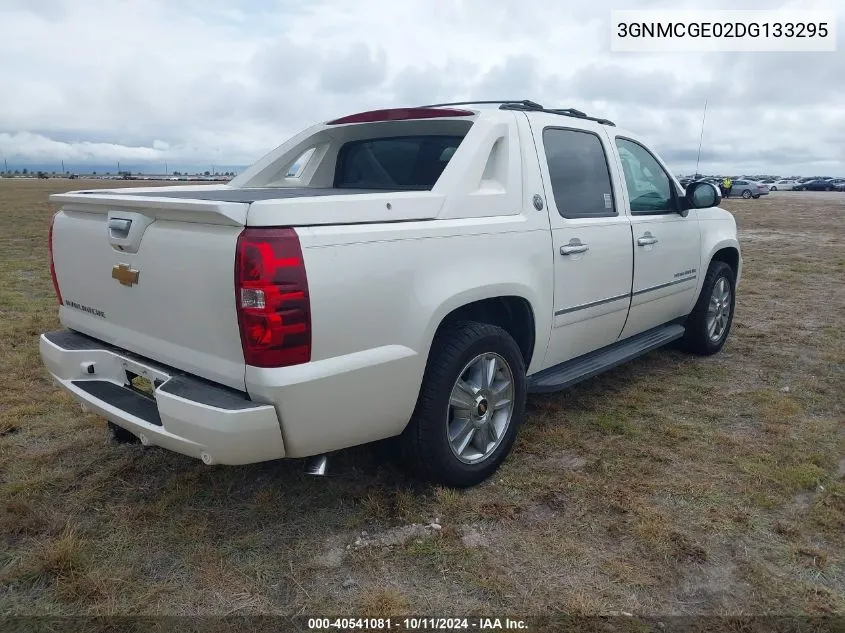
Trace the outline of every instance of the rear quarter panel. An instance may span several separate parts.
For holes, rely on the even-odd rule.
[[[279,409],[286,449],[291,456],[301,456],[368,442],[399,434],[408,422],[415,406],[432,340],[439,324],[450,311],[477,300],[506,295],[526,298],[534,309],[536,345],[532,367],[544,356],[550,323],[553,276],[550,234],[540,214],[388,224],[298,228],[307,271],[311,298],[313,335],[312,362],[301,366],[276,369],[247,368],[246,383],[252,397],[275,403]]]

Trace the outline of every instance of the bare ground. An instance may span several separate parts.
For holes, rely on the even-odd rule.
[[[758,200],[723,203],[737,216],[745,264],[733,332],[722,354],[702,360],[671,349],[659,351],[561,394],[529,398],[529,415],[511,459],[491,482],[466,492],[421,486],[405,478],[376,446],[345,451],[334,464],[335,477],[306,479],[297,461],[214,468],[162,450],[110,444],[103,420],[85,414],[51,383],[38,361],[37,334],[58,327],[46,247],[50,192],[116,183],[0,180],[0,427],[0,614],[424,614],[503,612],[521,614],[844,614],[845,602],[845,196],[781,193]]]

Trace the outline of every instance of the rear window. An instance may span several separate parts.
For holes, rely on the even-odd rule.
[[[335,188],[343,188],[428,190],[432,188],[462,141],[463,136],[441,135],[420,135],[358,140],[344,144],[339,153],[334,184]]]

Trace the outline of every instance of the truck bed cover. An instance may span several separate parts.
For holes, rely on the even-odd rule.
[[[248,203],[263,200],[315,197],[338,195],[353,195],[373,193],[386,193],[386,190],[349,188],[280,187],[270,188],[210,188],[206,192],[200,189],[184,190],[169,190],[165,188],[159,191],[154,190],[148,191],[123,192],[119,189],[113,190],[104,190],[84,191],[79,193],[101,195],[105,193],[117,195],[122,195],[190,199],[225,202]]]

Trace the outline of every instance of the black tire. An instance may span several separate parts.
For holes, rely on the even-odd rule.
[[[502,328],[484,323],[465,321],[444,326],[437,333],[433,342],[416,407],[408,426],[399,438],[405,465],[418,477],[429,482],[456,488],[465,488],[481,483],[496,471],[512,449],[518,430],[524,419],[526,395],[525,364],[521,351],[511,336]],[[485,352],[498,354],[509,366],[513,380],[513,409],[509,424],[498,446],[482,461],[470,464],[460,461],[450,447],[447,436],[447,422],[451,392],[462,371],[472,359]]]
[[[127,430],[109,421],[108,426],[111,438],[118,444],[131,444],[140,443],[140,439],[135,435]]]
[[[760,195],[753,195],[752,197],[755,199],[759,199],[760,197]]]
[[[729,334],[734,316],[735,304],[735,271],[727,264],[720,261],[712,261],[706,274],[700,295],[693,310],[687,318],[685,324],[686,330],[681,345],[689,352],[700,355],[709,355],[714,354],[721,350]],[[708,333],[707,314],[714,287],[721,278],[726,280],[730,289],[730,311],[726,325],[718,340],[713,340]]]
[[[774,192],[777,191],[777,187],[776,186],[772,186],[770,189],[770,191]]]
[[[750,199],[752,196],[752,195],[750,190],[744,190],[741,195],[742,198],[746,199]]]

